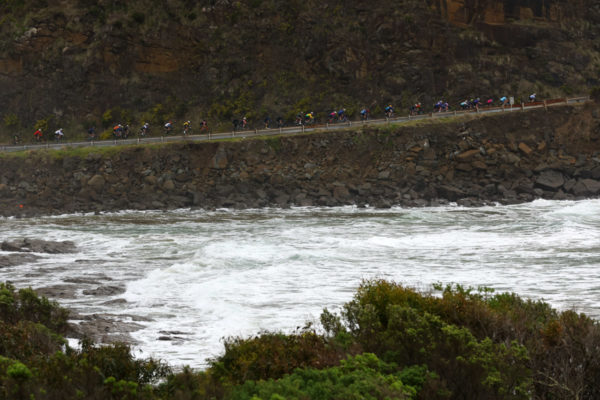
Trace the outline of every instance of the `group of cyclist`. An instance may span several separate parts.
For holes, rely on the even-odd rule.
[[[462,110],[477,110],[483,106],[491,107],[496,103],[492,97],[483,102],[479,97],[463,100],[459,105]],[[349,121],[349,116],[345,108],[340,108],[327,113],[327,123],[343,123]],[[316,121],[316,114],[312,111],[305,113],[301,112],[297,114],[294,123],[296,125],[313,125]],[[130,134],[129,124],[115,124],[112,130],[114,139],[127,139]],[[268,114],[263,121],[265,129],[274,128],[281,128],[285,126],[285,120],[281,117],[277,117],[274,123]],[[249,129],[248,117],[244,116],[240,119],[232,120],[234,131]],[[439,100],[433,104],[433,112],[446,112],[450,110],[450,104],[444,100]],[[413,116],[425,113],[422,104],[418,102],[410,106],[409,115]],[[138,133],[139,137],[150,136],[150,124],[146,121],[141,127]],[[364,106],[359,113],[361,121],[365,121],[371,119],[371,110]],[[182,124],[182,134],[186,136],[192,134],[192,126],[191,121],[187,120]],[[167,121],[163,127],[163,135],[171,135],[174,131],[174,125],[172,121]],[[392,118],[396,114],[392,104],[387,104],[384,108],[385,117]],[[34,134],[34,142],[41,142],[45,139],[42,129],[37,129]],[[54,140],[63,141],[65,136],[63,128],[54,131]],[[93,141],[97,139],[95,128],[91,126],[88,130],[88,139]],[[201,120],[199,133],[208,132],[208,124],[206,120]],[[498,104],[503,107],[507,105],[509,101],[505,95],[498,99]],[[535,102],[537,97],[535,93],[529,96],[529,102]],[[21,140],[19,135],[14,135],[14,143],[19,144]]]

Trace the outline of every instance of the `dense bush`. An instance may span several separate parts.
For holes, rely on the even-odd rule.
[[[424,294],[387,281],[368,281],[363,283],[352,300],[336,315],[324,309],[321,318],[323,334],[309,325],[292,334],[266,332],[250,338],[228,338],[222,355],[210,361],[208,370],[197,372],[185,368],[176,374],[159,361],[135,359],[127,345],[96,346],[85,339],[78,350],[70,348],[61,336],[67,329],[67,312],[28,289],[17,291],[11,284],[0,284],[0,398],[15,399],[222,399],[226,400],[361,399],[599,399],[600,395],[597,382],[600,377],[600,329],[594,320],[571,311],[559,313],[543,302],[524,300],[513,294],[494,294],[489,290],[475,290],[457,286],[437,287],[438,293]]]

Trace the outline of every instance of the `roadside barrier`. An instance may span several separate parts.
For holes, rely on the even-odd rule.
[[[386,125],[404,123],[410,121],[461,116],[512,112],[519,111],[523,112],[534,109],[543,108],[547,109],[554,106],[582,103],[589,101],[589,96],[581,97],[554,99],[522,104],[513,106],[509,105],[492,107],[483,106],[476,110],[460,110],[440,112],[434,112],[426,114],[402,116],[389,118],[357,121],[350,121],[331,124],[330,123],[265,129],[241,130],[222,133],[215,133],[209,132],[205,134],[182,136],[168,136],[136,138],[127,139],[94,141],[66,142],[14,145],[0,145],[0,152],[14,152],[28,150],[55,149],[61,149],[69,147],[100,147],[141,144],[163,143],[181,141],[207,141],[230,138],[241,138],[278,135],[287,133],[291,134],[313,132],[318,130],[333,131],[343,130],[353,126],[376,125]]]

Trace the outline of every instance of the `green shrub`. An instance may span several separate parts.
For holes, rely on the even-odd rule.
[[[231,395],[226,397],[231,400],[260,399],[270,400],[275,399],[373,399],[409,399],[414,398],[417,392],[417,388],[404,384],[394,365],[387,364],[378,359],[375,355],[367,353],[343,360],[339,366],[324,369],[304,368],[298,369],[291,374],[281,379],[255,382],[247,381],[242,385],[234,389]]]
[[[277,333],[264,333],[251,339],[230,338],[225,341],[225,351],[223,355],[211,361],[211,371],[217,378],[240,385],[246,380],[256,380],[280,377],[300,367],[323,367],[336,364],[340,357],[333,348],[329,347],[323,337],[311,331],[307,331],[296,335],[288,335]]]

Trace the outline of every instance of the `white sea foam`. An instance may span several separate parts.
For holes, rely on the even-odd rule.
[[[1,238],[32,237],[51,240],[74,240],[79,248],[76,254],[56,255],[38,254],[42,258],[25,265],[0,269],[0,280],[11,280],[18,286],[44,287],[66,285],[75,288],[75,298],[62,298],[61,302],[81,313],[106,313],[120,315],[127,321],[133,314],[148,318],[141,330],[133,333],[142,356],[154,355],[177,365],[203,366],[205,359],[222,352],[221,338],[233,335],[251,335],[263,330],[294,330],[308,320],[316,320],[324,306],[335,310],[349,300],[363,279],[385,278],[425,290],[433,283],[456,283],[475,286],[483,285],[533,298],[542,298],[563,309],[572,307],[600,318],[600,200],[561,202],[539,200],[528,204],[474,208],[451,206],[417,209],[308,208],[244,210],[179,210],[171,212],[128,211],[97,215],[68,215],[29,219],[0,219]],[[123,287],[125,292],[107,296],[83,291],[107,286]],[[125,305],[105,302],[114,299],[126,299]],[[171,341],[157,340],[162,336],[170,336]]]

